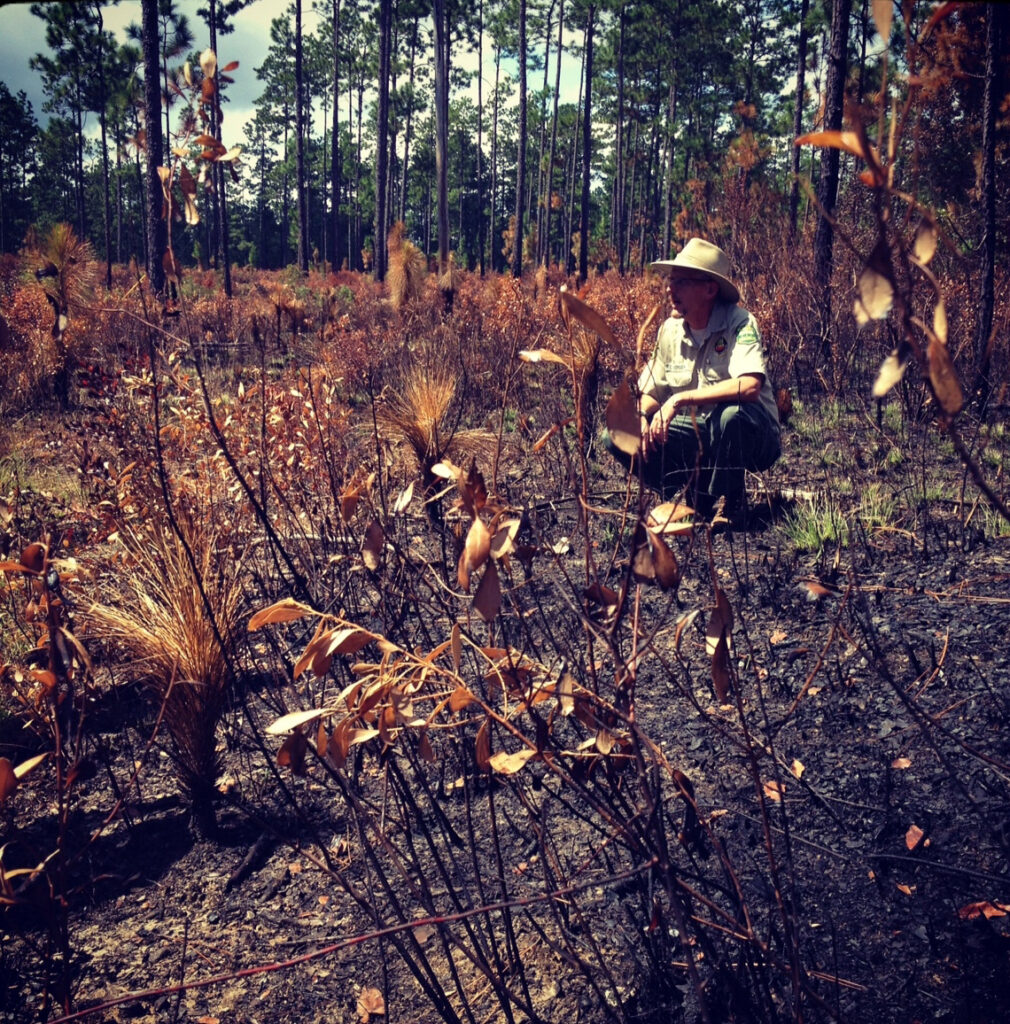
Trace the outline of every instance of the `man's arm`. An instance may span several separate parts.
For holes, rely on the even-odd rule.
[[[680,392],[671,397],[664,405],[673,409],[673,416],[680,407],[692,405],[707,405],[724,403],[735,400],[741,403],[755,402],[759,399],[764,379],[764,374],[748,373],[734,378],[718,382],[699,389],[692,389]]]
[[[741,404],[755,402],[759,399],[764,378],[762,374],[744,374],[738,377],[718,382],[701,389],[690,389],[676,393],[660,405],[654,401],[655,408],[649,418],[651,422],[648,427],[648,442],[654,445],[665,443],[670,421],[688,407],[694,405],[703,406],[735,401]]]

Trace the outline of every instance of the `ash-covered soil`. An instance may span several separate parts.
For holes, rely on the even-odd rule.
[[[939,503],[851,533],[845,546],[797,554],[785,528],[811,498],[836,488],[838,466],[828,469],[794,436],[782,466],[751,486],[751,529],[712,537],[702,529],[669,541],[683,576],[676,594],[633,583],[620,648],[627,657],[638,623],[634,721],[692,784],[705,835],[675,855],[684,885],[727,897],[719,907],[693,903],[701,928],[728,931],[727,906],[768,951],[769,1005],[789,1006],[788,949],[799,949],[809,990],[805,1020],[981,1022],[1006,1020],[1010,973],[1008,663],[1010,542],[965,526],[965,508]],[[45,1000],[56,974],[72,978],[75,1011],[144,990],[162,990],[90,1015],[89,1021],[322,1022],[372,1020],[440,1020],[426,985],[466,991],[468,1004],[450,998],[451,1011],[472,1022],[505,1019],[491,982],[442,940],[460,921],[418,925],[411,938],[433,963],[434,978],[416,978],[404,967],[390,935],[347,892],[382,884],[366,848],[378,839],[358,829],[345,794],[310,756],[303,777],[270,767],[281,741],[261,731],[283,707],[307,706],[335,690],[278,694],[276,680],[250,677],[225,719],[218,839],[194,838],[161,743],[146,750],[155,712],[130,686],[110,691],[93,710],[94,739],[67,818],[70,970],[61,971],[45,886],[30,888],[0,916],[0,1021],[25,1022],[60,1016]],[[552,885],[598,878],[576,901],[593,921],[581,923],[541,902],[514,909],[512,934],[502,932],[503,917],[466,917],[496,950],[502,974],[527,1003],[514,1020],[694,1020],[699,1014],[685,974],[673,991],[650,990],[647,966],[628,958],[640,934],[658,926],[641,907],[641,890],[607,882],[600,836],[533,763],[515,776],[518,794],[506,783],[473,782],[467,804],[452,751],[427,767],[432,792],[418,796],[417,816],[463,838],[453,876],[401,879],[408,917],[427,917],[419,891],[431,892],[440,912],[542,896]],[[514,621],[509,642],[521,648],[527,630],[577,630],[585,574],[574,502],[543,500],[528,519],[536,544],[562,553],[539,556],[528,580],[516,566],[501,586]],[[3,812],[9,862],[49,849],[57,834],[47,789],[24,787]],[[352,770],[355,798],[368,803],[399,843],[422,839],[408,808],[391,799],[375,740]],[[718,699],[705,637],[719,586],[733,612],[730,693]],[[590,519],[601,582],[617,590],[626,574],[627,540],[603,513]],[[596,508],[618,511],[621,483],[603,466]],[[536,800],[555,853],[548,872],[528,813]],[[572,962],[573,949],[610,967],[591,979]],[[376,1016],[369,989],[387,995],[386,1016]],[[586,606],[585,619],[606,631],[606,614]],[[414,638],[422,646],[446,639],[424,630]],[[490,801],[503,831],[490,835]],[[748,1019],[730,1004],[722,1019]],[[685,954],[674,941],[669,963]]]

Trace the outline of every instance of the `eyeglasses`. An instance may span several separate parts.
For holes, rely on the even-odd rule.
[[[697,277],[688,277],[679,276],[668,278],[668,287],[673,288],[688,286],[692,286],[707,283],[709,279]]]

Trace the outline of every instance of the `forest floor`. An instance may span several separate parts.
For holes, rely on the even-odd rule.
[[[811,406],[795,413],[778,467],[750,483],[750,528],[712,537],[702,529],[671,540],[683,577],[676,597],[643,585],[639,613],[655,625],[652,659],[643,659],[634,697],[638,725],[693,783],[699,814],[732,860],[760,932],[776,935],[782,902],[824,1003],[807,1018],[890,1023],[1005,1021],[1010,1000],[1010,701],[1010,537],[963,486],[963,471],[931,424],[876,423],[861,410]],[[71,838],[84,851],[71,868],[69,932],[75,1010],[135,992],[220,976],[226,980],[176,993],[156,993],[86,1016],[87,1021],[332,1024],[368,1018],[369,989],[388,993],[387,1020],[427,1022],[440,1017],[386,944],[376,938],[279,969],[268,969],[371,931],[372,923],[319,866],[321,848],[353,871],[364,863],[361,840],[317,765],[288,782],[300,801],[298,814],[276,796],[275,784],[237,709],[225,717],[218,840],[193,839],[165,752],[145,749],[155,713],[134,687],[108,692],[93,713],[90,769],[76,785]],[[595,992],[534,927],[522,927],[518,940],[533,1010],[543,1021],[677,1020],[672,1004],[649,995],[632,965],[613,959],[615,984]],[[48,965],[44,893],[0,914],[0,1021],[15,1024],[59,1016],[44,1000]],[[714,696],[704,626],[713,604],[713,578],[734,609],[734,665],[740,691],[723,704]],[[50,796],[25,786],[3,813],[3,843],[41,849],[52,835]],[[502,843],[517,893],[535,872],[536,854],[519,822]],[[551,545],[579,534],[574,502],[551,502],[536,528]],[[595,462],[590,505],[617,510],[624,490],[615,467]],[[38,500],[53,506],[38,522],[59,518],[52,481],[75,467],[59,464],[73,446],[56,442],[50,449]],[[506,1019],[480,977],[463,975],[477,1024]],[[598,912],[612,913],[615,950],[623,928],[649,926],[620,903],[619,890],[600,890]],[[615,550],[609,585],[621,574],[621,537],[602,513],[589,521],[599,551]],[[556,601],[549,577],[559,560],[574,579],[583,569],[576,543],[526,583]],[[242,706],[266,725],[274,715],[266,682],[252,680]],[[109,778],[126,778],[142,762],[139,780],[112,821]],[[381,801],[382,772],[369,761],[358,779],[362,791]],[[441,796],[454,821],[465,812],[450,785]],[[0,744],[20,744],[14,717],[4,721]],[[696,854],[702,871],[717,859],[711,849]],[[437,947],[437,929],[426,928],[419,942]],[[696,609],[702,614],[685,629],[680,615]],[[98,550],[74,552],[81,561],[103,557]],[[433,529],[418,516],[417,533]]]

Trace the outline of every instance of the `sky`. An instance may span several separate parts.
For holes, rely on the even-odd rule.
[[[230,75],[236,81],[228,87],[229,103],[225,109],[224,141],[231,144],[244,134],[244,126],[253,114],[253,103],[262,95],[263,85],[256,77],[255,70],[265,60],[270,44],[269,26],[273,19],[283,14],[292,0],[256,0],[234,17],[235,32],[219,38],[219,61],[222,65],[238,59],[241,66]],[[28,65],[32,56],[46,50],[44,22],[31,13],[29,2],[0,0],[0,78],[15,95],[22,89],[31,101],[38,121],[43,125],[49,116],[43,112],[44,97],[39,77]],[[125,41],[127,25],[141,22],[141,0],[122,0],[118,5],[105,7],[102,12],[106,28],[114,32],[118,41]],[[177,9],[188,16],[195,39],[194,49],[202,49],[209,43],[205,23],[196,13],[206,0],[178,0]],[[568,54],[562,64],[561,102],[575,102],[578,92],[579,60]],[[490,45],[485,45],[484,96],[489,96],[494,84],[494,68]],[[311,11],[311,2],[303,4],[303,22],[306,35],[316,30],[319,21]],[[529,88],[540,88],[542,71],[531,75]],[[463,63],[476,66],[475,54],[463,54]],[[97,132],[97,116],[91,115],[88,133]],[[472,100],[476,103],[476,87],[474,83]],[[552,47],[551,83],[554,76]],[[503,75],[508,70],[503,62]]]
[[[236,59],[240,62],[239,69],[230,76],[236,80],[228,89],[230,102],[225,112],[226,123],[243,127],[253,113],[253,103],[263,92],[263,83],[256,78],[255,71],[265,60],[270,44],[269,27],[272,20],[281,15],[290,4],[290,0],[255,0],[234,19],[235,32],[219,38],[220,62],[224,64]],[[30,12],[30,3],[0,1],[0,78],[14,94],[23,89],[32,102],[38,122],[44,123],[47,117],[42,108],[45,99],[38,76],[28,65],[32,56],[46,50],[44,22]],[[122,0],[117,6],[108,6],[103,9],[103,18],[107,29],[115,33],[117,41],[125,43],[128,24],[141,22],[141,0]],[[201,0],[178,0],[177,9],[188,16],[195,41],[194,49],[200,50],[210,44],[205,23],[195,12],[206,3]],[[304,30],[307,34],[316,30],[318,21],[305,2],[303,17]]]

